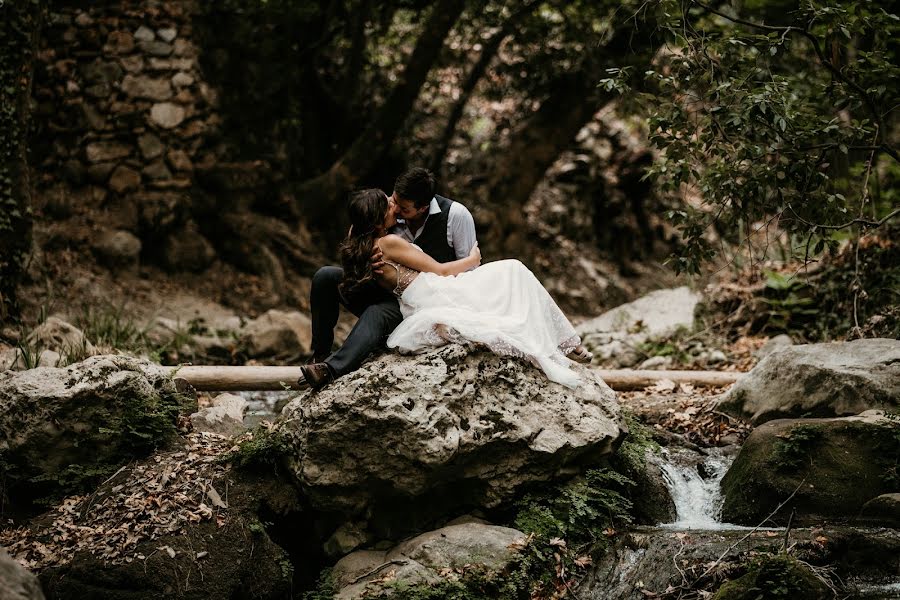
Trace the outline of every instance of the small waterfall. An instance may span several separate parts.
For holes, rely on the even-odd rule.
[[[676,449],[672,450],[664,449],[661,456],[656,457],[657,463],[663,473],[665,481],[676,507],[676,521],[664,527],[679,529],[700,529],[709,530],[738,528],[738,526],[724,524],[719,521],[722,500],[720,489],[720,482],[734,459],[734,453],[726,453],[716,448],[711,448],[709,454],[704,455],[688,450]]]

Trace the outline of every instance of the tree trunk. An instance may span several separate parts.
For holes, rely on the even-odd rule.
[[[443,134],[437,143],[429,163],[430,169],[438,174],[457,126],[463,115],[464,109],[478,83],[482,78],[504,40],[511,34],[522,17],[526,16],[538,5],[538,1],[533,0],[523,4],[483,46],[482,52],[470,71],[461,88],[459,97],[453,106],[443,129]]]
[[[15,291],[24,273],[26,259],[31,247],[32,216],[31,211],[31,185],[27,162],[27,148],[29,113],[29,102],[32,82],[33,62],[42,7],[40,3],[27,1],[0,3],[0,100],[0,189],[0,322],[4,322],[8,317],[17,315],[19,307]]]
[[[432,66],[437,59],[444,44],[444,40],[462,12],[465,5],[465,0],[437,0],[399,81],[373,119],[344,154],[324,173],[300,185],[296,192],[298,209],[312,226],[323,226],[330,219],[334,222],[333,215],[337,200],[374,167],[391,146],[397,133],[413,106]]]

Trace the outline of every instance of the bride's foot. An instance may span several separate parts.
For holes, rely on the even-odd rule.
[[[579,363],[586,364],[590,364],[593,358],[593,354],[589,351],[581,344],[568,353],[567,357]]]

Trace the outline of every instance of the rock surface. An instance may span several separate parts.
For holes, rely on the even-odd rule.
[[[634,349],[647,341],[657,340],[670,336],[680,329],[692,330],[694,321],[694,312],[701,297],[685,286],[673,289],[656,291],[634,301],[620,306],[580,325],[576,329],[585,344],[595,355],[595,361],[600,361],[612,367],[630,367],[639,363],[643,357]]]
[[[0,597],[4,600],[45,600],[38,580],[18,563],[10,557],[6,550],[0,547],[0,593]]]
[[[204,408],[190,416],[194,430],[228,436],[233,436],[244,432],[243,419],[248,407],[248,403],[243,397],[233,394],[221,394],[212,400],[212,406]]]
[[[900,407],[900,340],[877,338],[843,342],[801,345],[786,347],[766,357],[746,376],[729,390],[718,403],[717,410],[748,420],[755,424],[779,418],[822,417],[855,415],[869,409],[895,409]]]
[[[437,530],[428,532],[406,541],[386,552],[366,550],[352,553],[341,560],[334,567],[333,576],[339,592],[335,597],[340,600],[354,600],[379,591],[383,584],[380,580],[387,570],[394,569],[396,576],[393,582],[412,585],[439,582],[441,569],[454,569],[469,565],[481,565],[491,570],[501,570],[515,557],[516,551],[512,545],[525,540],[526,535],[515,529],[479,523],[466,523],[447,526]]]
[[[288,468],[314,507],[352,518],[365,515],[377,536],[397,539],[397,534],[418,528],[461,506],[493,507],[512,500],[529,484],[575,475],[585,463],[595,463],[610,454],[624,432],[615,393],[590,370],[578,367],[585,383],[574,391],[547,381],[541,371],[521,361],[480,352],[471,354],[462,346],[450,345],[413,358],[385,355],[322,390],[295,399],[283,410],[279,428],[288,449]]]
[[[783,502],[787,503],[770,519],[772,523],[785,524],[794,509],[796,524],[824,519],[857,520],[865,503],[880,495],[895,491],[897,458],[900,454],[900,422],[887,417],[880,411],[868,411],[857,416],[827,419],[786,419],[770,421],[754,429],[722,481],[723,496],[722,521],[744,525],[758,525]]]
[[[94,354],[96,350],[81,330],[56,316],[47,317],[45,322],[34,328],[27,338],[27,343],[33,347],[48,350],[52,350],[64,355],[69,354],[76,354],[82,356],[89,356]]]
[[[120,356],[96,356],[64,368],[37,368],[22,372],[0,372],[0,475],[5,479],[7,495],[14,503],[20,494],[25,503],[34,498],[63,491],[73,491],[87,483],[109,475],[116,467],[152,450],[174,435],[177,417],[192,400],[177,391],[174,382],[159,366],[144,360]]]
[[[276,356],[305,355],[311,352],[311,323],[309,317],[302,313],[294,311],[288,312],[272,309],[252,321],[248,322],[244,328],[243,335],[250,355],[255,357],[262,356]]]

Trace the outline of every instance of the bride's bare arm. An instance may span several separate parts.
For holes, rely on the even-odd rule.
[[[380,238],[377,242],[383,253],[384,258],[421,272],[429,272],[445,276],[458,274],[480,265],[481,255],[476,243],[468,257],[445,263],[439,263],[427,254],[400,237],[392,234]]]

